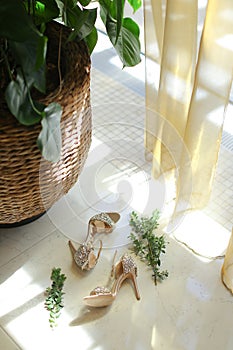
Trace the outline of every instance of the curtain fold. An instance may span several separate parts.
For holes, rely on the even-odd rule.
[[[189,0],[145,0],[144,4],[145,22],[146,74],[146,103],[147,107],[145,131],[145,144],[146,150],[153,154],[153,175],[158,178],[162,173],[175,169],[176,173],[176,200],[175,215],[187,209],[196,209],[204,207],[208,203],[217,162],[225,111],[228,104],[232,82],[233,70],[233,0],[211,0],[207,1]],[[153,45],[157,48],[155,55],[151,54]],[[159,78],[155,84],[156,74],[159,70]],[[153,22],[149,19],[153,13]],[[149,35],[151,30],[155,35]],[[203,25],[199,22],[203,18]]]

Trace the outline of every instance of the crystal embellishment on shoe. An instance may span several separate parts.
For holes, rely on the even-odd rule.
[[[137,275],[137,267],[132,257],[126,254],[125,254],[115,266],[114,269],[115,276],[113,285],[111,289],[105,287],[99,286],[92,290],[89,296],[84,297],[84,303],[89,306],[94,307],[103,307],[111,305],[115,299],[120,289],[123,282],[128,279],[132,280],[136,296],[139,301],[140,297],[136,279]]]
[[[115,223],[111,218],[108,213],[99,213],[101,214],[97,214],[93,216],[91,220],[93,221],[97,220],[95,221],[103,221],[101,222],[105,223],[109,225],[109,227],[113,227],[115,224]]]
[[[95,266],[98,261],[102,248],[102,241],[100,241],[100,247],[97,256],[95,256],[94,251],[93,242],[94,244],[94,237],[96,233],[111,233],[117,221],[119,220],[120,216],[118,213],[113,212],[107,213],[103,212],[95,215],[90,218],[88,225],[88,231],[86,239],[84,243],[83,242],[77,250],[71,241],[69,241],[70,248],[73,252],[73,256],[74,260],[78,267],[79,267],[83,270],[90,270]]]
[[[105,294],[109,294],[110,292],[110,290],[108,288],[100,286],[101,287],[96,287],[95,289],[91,291],[90,295],[94,295]]]
[[[135,270],[135,274],[137,277],[137,267],[132,257],[127,255],[126,253],[121,259],[122,259],[122,261],[123,273],[125,274],[129,273],[133,270]]]
[[[83,267],[84,269],[86,263],[88,262],[88,258],[90,254],[90,253],[94,251],[94,249],[84,244],[82,244],[74,254],[74,259],[77,265],[82,268]]]

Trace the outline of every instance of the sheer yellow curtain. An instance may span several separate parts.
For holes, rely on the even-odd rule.
[[[225,110],[228,105],[233,73],[233,0],[211,0],[207,1],[189,0],[144,0],[145,26],[146,70],[146,102],[147,106],[145,134],[145,147],[153,156],[153,171],[155,178],[165,172],[175,169],[176,181],[176,213],[189,209],[200,208],[207,204],[210,194],[218,156]]]

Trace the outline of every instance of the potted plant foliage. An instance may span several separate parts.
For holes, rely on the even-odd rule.
[[[101,0],[97,1],[87,0],[2,0],[0,7],[0,82],[1,86],[0,99],[1,166],[0,184],[1,196],[0,224],[17,223],[39,215],[69,190],[75,182],[86,158],[90,143],[91,115],[89,91],[90,67],[90,56],[98,40],[98,33],[96,27],[96,19],[100,16],[112,45],[116,50],[124,66],[134,66],[140,62],[140,51],[139,28],[132,18],[124,18],[124,12],[126,1],[132,6],[134,12],[141,6],[141,0]],[[72,132],[80,124],[80,113],[85,110],[88,116],[84,114],[81,118],[89,120],[83,137]],[[76,118],[66,131],[62,131],[63,125],[67,128],[69,115]],[[63,104],[71,99],[73,104],[79,101],[79,107],[67,107]],[[70,135],[69,148],[72,154],[64,147],[64,138]],[[74,139],[79,141],[78,150],[74,152]],[[67,162],[71,163],[76,171],[74,175],[70,175],[72,172]],[[85,151],[80,152],[80,145],[86,143]],[[55,177],[56,181],[51,185],[51,177]],[[17,175],[24,172],[23,180]],[[36,165],[29,162],[35,158]],[[70,177],[68,185],[63,182]],[[26,147],[27,151],[21,150],[21,146]],[[13,125],[9,131],[9,123]],[[32,189],[28,192],[28,184]],[[7,149],[7,156],[3,152]],[[75,82],[79,81],[78,88]],[[84,104],[82,98],[86,98]]]

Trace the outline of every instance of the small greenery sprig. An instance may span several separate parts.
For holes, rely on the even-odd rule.
[[[139,217],[137,213],[133,211],[130,217],[130,226],[132,227],[132,231],[129,236],[133,244],[133,249],[136,255],[137,255],[152,268],[154,281],[156,286],[158,280],[163,280],[168,277],[168,270],[161,271],[160,268],[161,263],[160,256],[163,252],[165,255],[166,244],[165,240],[164,235],[156,236],[153,231],[159,226],[158,222],[159,216],[159,211],[155,210],[150,217]]]
[[[59,268],[53,268],[52,271],[50,279],[51,279],[52,283],[51,287],[46,288],[46,293],[47,297],[45,301],[45,308],[50,312],[49,317],[49,319],[50,327],[53,328],[57,326],[57,320],[61,314],[61,310],[64,306],[63,299],[63,295],[65,294],[63,291],[64,283],[67,277],[63,274],[61,274],[61,269]]]

